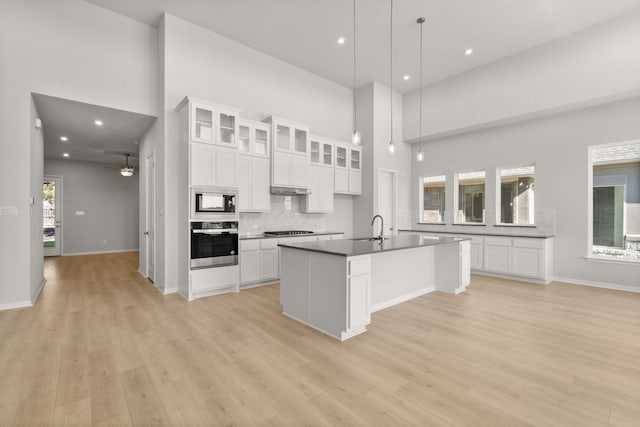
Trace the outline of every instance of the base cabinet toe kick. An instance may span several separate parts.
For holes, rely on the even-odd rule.
[[[339,340],[343,341],[365,332],[373,312],[401,303],[436,290],[456,294],[464,291],[469,282],[469,259],[470,253],[468,240],[454,240],[445,243],[361,254],[346,255],[349,251],[331,253],[327,250],[313,250],[318,244],[281,245],[280,301],[284,315]]]

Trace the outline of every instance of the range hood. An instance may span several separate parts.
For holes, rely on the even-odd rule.
[[[311,194],[310,188],[298,187],[291,187],[275,186],[271,186],[270,189],[271,194],[278,195],[307,195]]]

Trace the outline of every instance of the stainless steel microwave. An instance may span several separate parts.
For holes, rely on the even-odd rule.
[[[238,218],[237,203],[238,195],[237,190],[226,188],[192,188],[191,213],[192,219],[226,219],[230,220]]]

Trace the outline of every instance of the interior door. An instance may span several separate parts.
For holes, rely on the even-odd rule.
[[[146,208],[145,206],[146,229],[144,233],[146,238],[146,251],[147,257],[146,261],[147,269],[147,277],[151,280],[155,282],[155,168],[154,155],[152,152],[146,159]]]
[[[383,217],[385,229],[383,231],[384,235],[398,234],[396,232],[397,228],[395,224],[396,222],[396,171],[380,169],[378,172],[377,213]],[[374,235],[378,236],[379,230],[379,221],[374,222]]]
[[[62,215],[62,177],[50,176],[44,176],[43,189],[43,234],[44,256],[61,256],[62,232],[62,224],[61,219]]]

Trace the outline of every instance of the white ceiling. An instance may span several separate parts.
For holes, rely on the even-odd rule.
[[[34,102],[43,126],[44,144],[44,157],[64,159],[63,153],[70,153],[68,159],[122,165],[125,161],[125,153],[131,153],[130,164],[137,165],[138,146],[135,142],[142,138],[155,119],[155,117],[39,94],[33,94]],[[103,125],[99,127],[93,123],[97,119],[102,120]],[[69,140],[63,143],[60,139],[61,136],[66,136]]]
[[[404,93],[419,88],[419,26],[415,19],[424,16],[424,84],[441,80],[589,27],[640,7],[640,0],[395,0],[394,5],[394,89]],[[353,87],[352,61],[353,19],[352,0],[125,0],[86,0],[92,3],[151,25],[156,25],[164,11],[228,37],[277,58],[348,87]],[[386,85],[389,81],[389,0],[357,0],[357,44],[358,86],[374,80]],[[337,36],[345,36],[348,40],[340,47],[336,42]],[[462,53],[470,46],[476,52],[468,57]],[[411,79],[405,82],[401,77],[410,73]]]

